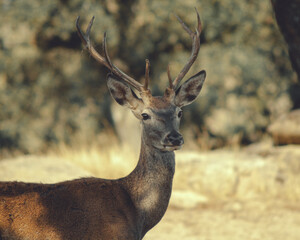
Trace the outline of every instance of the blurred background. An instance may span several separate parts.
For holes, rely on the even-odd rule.
[[[49,146],[63,143],[68,145],[94,142],[101,133],[109,128],[114,132],[116,128],[112,113],[112,101],[107,90],[105,78],[108,72],[84,51],[75,28],[76,16],[81,16],[81,27],[85,29],[91,17],[96,16],[91,34],[91,38],[96,48],[100,51],[104,32],[108,33],[108,42],[110,55],[116,65],[138,80],[143,81],[146,57],[151,61],[151,84],[154,94],[161,94],[167,85],[167,64],[171,65],[171,73],[174,78],[186,62],[191,52],[191,40],[178,23],[173,13],[179,15],[192,30],[196,25],[195,6],[200,13],[204,28],[201,37],[201,48],[198,60],[190,71],[189,76],[203,69],[207,70],[207,79],[201,95],[195,103],[186,109],[182,129],[191,133],[187,135],[197,146],[207,149],[219,148],[233,143],[244,145],[259,141],[266,133],[267,128],[273,120],[299,106],[299,82],[289,60],[288,47],[276,23],[271,2],[254,0],[242,1],[194,1],[157,1],[135,0],[125,1],[111,0],[107,1],[77,0],[70,1],[64,0],[45,1],[35,0],[2,0],[0,7],[1,11],[0,52],[0,142],[1,148],[24,153],[34,153],[47,151]]]
[[[163,0],[159,1],[143,0],[51,0],[0,0],[0,161],[0,180],[56,181],[84,175],[91,175],[103,177],[118,177],[131,171],[136,163],[139,150],[139,134],[138,123],[129,111],[113,103],[106,86],[107,69],[99,64],[84,50],[75,28],[75,20],[79,15],[81,25],[84,30],[91,18],[95,16],[91,37],[94,46],[101,52],[103,35],[107,31],[109,52],[114,64],[139,81],[143,81],[146,57],[151,61],[151,88],[154,95],[162,94],[168,82],[166,70],[169,63],[172,76],[176,77],[191,53],[191,40],[177,21],[173,13],[178,14],[192,30],[196,25],[195,6],[200,14],[203,26],[199,56],[186,78],[203,69],[207,72],[206,82],[197,101],[184,109],[184,116],[181,128],[186,142],[182,152],[177,154],[178,164],[171,204],[172,210],[166,217],[164,232],[169,235],[175,219],[179,220],[173,239],[198,239],[196,234],[204,234],[209,227],[200,228],[197,224],[193,230],[202,231],[189,237],[193,216],[198,224],[205,226],[193,209],[206,209],[210,206],[223,206],[215,208],[212,215],[206,211],[203,217],[213,222],[212,233],[229,219],[247,219],[247,224],[232,223],[228,228],[214,237],[205,239],[214,239],[236,231],[236,224],[241,233],[246,229],[253,229],[252,223],[261,217],[264,221],[256,235],[229,234],[228,239],[297,239],[300,235],[294,222],[300,222],[300,217],[286,210],[285,204],[271,219],[267,202],[282,199],[289,209],[296,209],[300,199],[300,155],[299,148],[300,138],[300,83],[300,34],[299,30],[300,2],[296,0],[286,2],[281,0]],[[52,165],[44,165],[45,173],[36,166],[43,163],[39,157],[24,165],[25,157],[15,162],[2,160],[9,157],[25,155],[47,155],[43,164],[49,160]],[[77,164],[82,171],[58,178],[60,172],[72,171],[72,167],[63,165],[62,158]],[[283,218],[296,220],[287,228],[278,220]],[[169,239],[159,229],[152,237],[158,239]]]

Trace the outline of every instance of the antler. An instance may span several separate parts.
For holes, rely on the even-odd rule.
[[[197,20],[197,27],[195,31],[196,32],[191,31],[179,17],[175,14],[176,17],[186,32],[190,35],[193,40],[192,48],[192,52],[190,57],[188,61],[181,71],[172,83],[169,67],[168,65],[168,75],[170,86],[170,88],[176,89],[180,83],[180,82],[184,77],[187,73],[195,61],[198,55],[200,47],[200,36],[202,29],[202,27],[199,14],[196,8]]]
[[[79,21],[80,17],[78,16],[76,20],[76,26],[78,34],[86,48],[94,59],[105,66],[114,74],[119,77],[127,83],[138,90],[140,92],[149,91],[148,87],[149,75],[149,61],[146,61],[146,65],[145,84],[143,85],[131,77],[126,74],[118,68],[112,63],[108,54],[106,38],[106,33],[104,33],[103,44],[103,50],[104,56],[98,53],[92,45],[90,41],[90,37],[89,36],[92,25],[95,17],[93,16],[88,26],[85,34],[82,32],[79,26]]]

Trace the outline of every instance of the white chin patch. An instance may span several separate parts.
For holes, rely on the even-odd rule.
[[[173,151],[181,149],[182,146],[181,145],[179,146],[167,146],[165,145],[162,150],[165,151]]]

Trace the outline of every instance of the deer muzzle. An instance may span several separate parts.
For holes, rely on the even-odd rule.
[[[184,140],[181,134],[178,132],[174,130],[172,131],[166,135],[163,141],[162,145],[163,145],[165,150],[170,151],[176,150],[180,149],[183,144],[184,144]]]

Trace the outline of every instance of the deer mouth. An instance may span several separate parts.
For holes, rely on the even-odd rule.
[[[166,137],[161,143],[162,149],[160,150],[165,151],[173,151],[181,149],[181,148],[184,143],[183,137],[179,134],[177,134],[179,135],[175,137],[177,138]]]
[[[162,144],[163,148],[160,150],[165,151],[173,151],[178,150],[182,148],[183,143],[178,143],[180,144]]]

